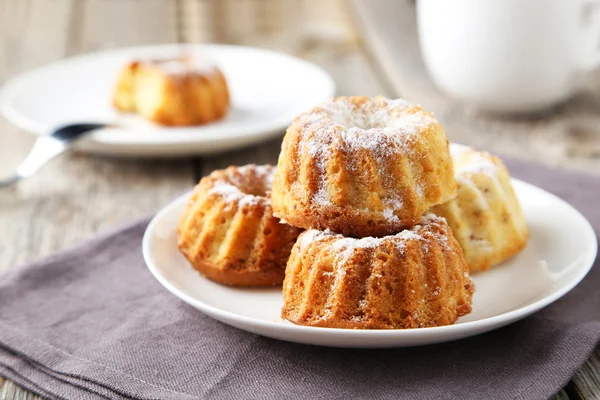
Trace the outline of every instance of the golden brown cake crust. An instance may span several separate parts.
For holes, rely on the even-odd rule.
[[[121,70],[113,96],[113,105],[119,110],[125,112],[136,112],[148,119],[161,125],[182,126],[201,125],[221,119],[227,114],[229,107],[229,93],[226,80],[221,71],[215,65],[206,65],[199,69],[190,58],[180,58],[158,59],[131,62]]]
[[[479,152],[469,147],[452,143],[451,149],[458,188],[458,194],[456,198],[444,204],[433,207],[431,211],[438,215],[445,217],[453,231],[455,237],[462,247],[471,272],[480,272],[499,264],[517,254],[526,246],[529,235],[527,224],[513,189],[508,171],[500,159],[485,152]]]
[[[283,223],[277,218],[273,216],[269,198],[265,196],[271,187],[274,168],[268,165],[258,166],[252,164],[242,167],[230,167],[224,170],[219,170],[202,179],[195,188],[178,225],[178,247],[193,267],[208,278],[223,284],[237,286],[265,286],[281,284],[284,278],[286,263],[293,245],[301,230]]]
[[[356,329],[401,329],[448,325],[454,323],[458,317],[470,313],[474,286],[470,279],[460,246],[452,236],[451,230],[442,218],[428,214],[413,228],[394,235],[378,238],[367,237],[360,239],[349,238],[327,231],[308,230],[301,234],[293,249],[286,268],[286,276],[283,287],[284,301],[281,317],[299,325]]]
[[[457,194],[446,136],[441,126],[432,114],[402,100],[391,100],[380,97],[372,99],[365,97],[339,97],[298,116],[288,129],[283,142],[271,197],[275,214],[295,226],[322,230],[327,229],[352,237],[388,235],[415,224],[430,207],[447,201]]]

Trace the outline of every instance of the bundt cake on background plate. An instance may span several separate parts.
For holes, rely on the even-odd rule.
[[[381,97],[337,97],[298,116],[288,129],[283,141],[271,196],[275,215],[298,227],[323,230],[327,229],[352,237],[389,235],[416,224],[428,208],[452,199],[456,194],[456,185],[446,136],[441,126],[432,114],[401,99],[391,100]]]
[[[330,74],[319,66],[291,55],[259,48],[225,44],[174,43],[104,50],[67,58],[27,71],[4,82],[0,88],[0,114],[25,131],[41,136],[62,124],[77,121],[85,121],[108,124],[107,128],[96,130],[75,145],[80,152],[137,157],[160,156],[207,155],[243,147],[280,136],[297,115],[335,94],[335,84]],[[182,101],[182,95],[190,98]]]
[[[124,66],[119,74],[113,98],[113,104],[119,110],[125,112],[136,112],[148,119],[161,125],[182,126],[202,125],[221,119],[226,115],[230,105],[228,86],[225,77],[216,65],[208,61],[200,62],[189,57],[182,56],[170,58],[141,59],[130,62]]]

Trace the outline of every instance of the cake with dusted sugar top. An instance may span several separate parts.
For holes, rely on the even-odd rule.
[[[275,215],[298,227],[330,230],[352,237],[388,235],[413,226],[430,207],[448,201],[456,195],[456,186],[446,136],[441,126],[432,114],[401,99],[392,100],[381,97],[337,97],[298,116],[287,130],[282,146],[271,196]]]
[[[203,178],[195,188],[178,225],[178,247],[193,267],[209,279],[228,285],[239,286],[265,286],[281,284],[284,278],[284,270],[292,247],[301,230],[283,223],[272,215],[270,200],[266,195],[271,187],[274,168],[269,165],[258,166],[252,164],[242,167],[229,167],[224,170],[218,170]]]
[[[471,310],[472,295],[474,290],[461,249],[444,219],[428,213],[420,221],[419,225],[396,234],[379,238],[370,237],[350,238],[328,231],[307,230],[300,235],[288,261],[283,289],[284,303],[281,317],[296,324],[323,327],[361,329],[394,329],[427,327],[453,324],[458,317],[468,314]]]

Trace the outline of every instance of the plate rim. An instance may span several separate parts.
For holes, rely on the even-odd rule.
[[[185,44],[167,43],[167,44],[131,46],[100,50],[76,55],[56,60],[24,71],[11,77],[0,86],[0,113],[7,121],[31,135],[37,136],[45,134],[46,127],[36,122],[14,108],[11,101],[22,82],[26,81],[49,70],[61,69],[66,65],[96,58],[116,56],[134,53],[153,52],[167,52],[182,47],[189,48],[195,51],[209,50],[214,51],[248,51],[271,57],[279,57],[288,61],[312,70],[322,78],[324,83],[322,92],[327,94],[323,99],[335,95],[336,91],[336,84],[331,74],[319,65],[287,53],[256,47],[226,44],[202,43]],[[116,142],[97,140],[93,136],[88,139],[93,145],[108,147],[152,147],[175,146],[185,144],[206,146],[216,139],[207,140],[202,134],[176,140],[161,140],[155,142],[151,139],[132,142]],[[259,129],[241,131],[235,134],[228,135],[217,142],[223,142],[227,148],[234,148],[239,146],[230,146],[233,141],[250,139],[265,140],[275,135],[286,128],[291,121],[280,119],[273,119],[273,125]],[[156,130],[164,128],[157,125]],[[183,129],[192,129],[195,127],[186,127]],[[124,128],[130,131],[134,128]],[[170,127],[163,129],[174,129]]]
[[[152,260],[150,245],[152,233],[165,215],[185,199],[189,197],[189,191],[173,200],[153,217],[145,230],[142,243],[142,250],[144,261],[155,279],[175,296],[204,314],[239,329],[282,340],[314,344],[310,342],[311,337],[307,337],[307,341],[297,341],[283,338],[279,335],[270,336],[264,334],[264,329],[274,328],[271,330],[301,334],[312,331],[309,335],[324,335],[329,338],[342,335],[346,338],[385,339],[423,339],[424,343],[410,344],[384,344],[376,346],[372,344],[358,345],[342,345],[338,347],[406,347],[450,341],[472,336],[499,328],[524,318],[548,306],[568,293],[582,281],[592,268],[598,252],[598,238],[590,222],[579,210],[560,197],[537,186],[511,177],[512,185],[520,185],[541,192],[568,207],[578,215],[592,243],[591,248],[573,263],[585,266],[564,285],[551,293],[528,305],[496,315],[473,321],[444,326],[408,329],[370,330],[312,327],[283,323],[279,321],[267,321],[241,315],[215,307],[180,290],[162,275]],[[447,334],[453,337],[438,340],[428,340],[441,334]],[[239,325],[247,325],[263,328],[250,330]]]

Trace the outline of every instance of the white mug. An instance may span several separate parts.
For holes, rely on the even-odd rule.
[[[485,109],[503,112],[527,112],[539,110],[556,104],[568,98],[578,87],[582,74],[600,65],[600,20],[598,10],[593,8],[600,0],[417,0],[417,14],[420,44],[425,64],[432,78],[438,86],[451,95]]]

